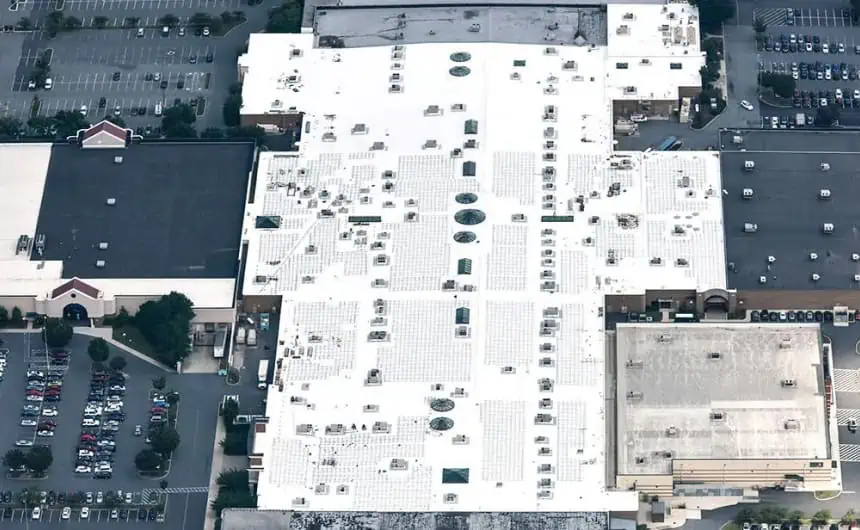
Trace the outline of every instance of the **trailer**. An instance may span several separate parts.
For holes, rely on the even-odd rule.
[[[245,344],[246,340],[246,329],[243,327],[238,327],[236,335],[236,344],[241,345]]]
[[[257,385],[258,389],[263,390],[267,389],[267,381],[269,362],[268,360],[261,360],[259,364],[258,373]]]
[[[633,122],[620,120],[621,121],[616,122],[614,128],[615,134],[622,135],[628,135],[628,136],[636,134],[638,132],[639,128],[638,124]]]
[[[226,341],[227,335],[226,330],[219,330],[215,333],[213,353],[214,358],[223,358],[225,354],[226,349]]]
[[[804,127],[806,124],[806,119],[805,114],[801,113],[797,113],[796,118],[796,126],[799,127]]]
[[[251,328],[247,332],[247,338],[246,342],[247,346],[252,347],[256,346],[257,344],[257,336],[256,329]]]

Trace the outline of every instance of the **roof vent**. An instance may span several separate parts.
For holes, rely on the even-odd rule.
[[[725,419],[725,413],[721,411],[710,412],[710,419],[713,421],[721,421]]]
[[[822,227],[822,229],[825,234],[829,234],[833,233],[835,226],[831,223],[824,223]]]
[[[628,400],[633,401],[643,400],[644,396],[642,392],[634,391],[629,391],[626,396]]]
[[[111,206],[117,205],[116,204],[116,198],[112,198],[112,197],[106,199],[106,205]]]
[[[679,433],[678,429],[673,426],[671,426],[666,429],[665,434],[668,437],[677,437]]]
[[[797,387],[797,384],[795,380],[791,379],[786,379],[781,381],[781,386],[784,388],[793,388]]]
[[[787,419],[784,424],[785,431],[786,430],[799,430],[800,428],[800,422],[796,419]]]
[[[719,360],[721,357],[721,353],[719,352],[709,352],[708,354],[708,358],[712,360]]]
[[[365,380],[365,385],[370,386],[377,386],[382,384],[381,373],[378,369],[374,368],[369,370],[367,376]]]
[[[358,123],[353,126],[353,127],[351,131],[351,134],[355,135],[359,135],[366,134],[368,130],[366,124],[362,123]]]
[[[424,116],[441,116],[442,114],[442,109],[437,105],[431,105],[426,108],[424,112]]]
[[[831,198],[831,191],[828,189],[821,189],[819,192],[819,198],[823,200],[826,200]]]
[[[388,92],[391,93],[402,93],[403,91],[402,85],[394,83],[389,86]]]

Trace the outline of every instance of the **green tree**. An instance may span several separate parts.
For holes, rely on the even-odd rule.
[[[104,16],[97,16],[93,18],[92,23],[93,27],[100,29],[104,29],[107,25],[109,19]]]
[[[122,356],[115,356],[110,359],[109,365],[111,369],[115,371],[120,372],[126,368],[127,364],[127,360]]]
[[[222,511],[227,508],[252,508],[256,507],[257,503],[256,497],[248,490],[237,492],[221,488],[216,498],[212,503],[212,507],[219,518]]]
[[[158,470],[162,464],[162,458],[159,453],[151,449],[144,449],[135,456],[135,465],[139,472],[152,472]]]
[[[163,129],[164,133],[167,138],[174,139],[189,139],[197,137],[197,131],[191,124],[185,123],[179,123]]]
[[[163,390],[166,386],[166,379],[163,377],[157,377],[152,380],[152,385],[154,389],[159,390]]]
[[[200,136],[201,138],[210,139],[219,139],[224,138],[224,132],[222,129],[215,127],[209,127],[202,132]]]
[[[232,456],[243,456],[247,455],[247,436],[249,431],[248,426],[235,426],[235,430],[227,432],[224,439],[219,442],[219,444],[225,455]]]
[[[196,112],[194,108],[187,104],[180,104],[167,108],[164,112],[162,120],[162,128],[165,134],[169,138],[189,138],[196,137],[196,132],[192,126],[196,121]]]
[[[150,445],[152,449],[162,455],[166,456],[173,452],[180,444],[181,439],[179,433],[173,427],[167,427],[151,437]]]
[[[22,17],[16,24],[16,29],[22,31],[27,31],[32,29],[33,25],[32,21],[27,17]]]
[[[53,121],[56,133],[60,138],[64,138],[77,135],[80,130],[88,128],[90,124],[80,112],[74,111],[58,111],[53,118]]]
[[[788,510],[779,506],[772,507],[768,505],[759,512],[759,519],[761,522],[772,523],[780,523],[786,521],[788,517]]]
[[[137,27],[140,21],[139,17],[130,16],[132,17],[125,17],[123,24],[125,28],[133,28]]]
[[[854,509],[849,509],[842,517],[840,521],[842,525],[849,525],[857,520],[856,514]]]
[[[10,469],[16,469],[26,465],[27,462],[25,453],[19,449],[10,449],[4,454],[3,459],[3,465]]]
[[[238,416],[240,411],[238,403],[233,399],[226,399],[222,409],[222,417],[224,425],[226,431],[231,431],[235,428],[234,423],[236,416]]]
[[[53,130],[54,126],[51,118],[40,116],[31,117],[27,122],[27,124],[29,135],[37,137],[54,137]]]
[[[14,322],[20,322],[23,318],[22,312],[21,311],[19,307],[15,306],[12,310],[11,317],[11,321]]]
[[[9,116],[5,117],[0,117],[0,138],[14,138],[19,136],[23,125],[21,121],[14,117]]]
[[[73,327],[63,320],[56,318],[48,318],[45,324],[44,333],[44,337],[47,347],[52,348],[63,348],[70,342],[73,335]]]
[[[297,1],[289,1],[283,3],[279,6],[269,10],[268,15],[268,20],[264,30],[268,33],[299,33],[301,29],[301,24],[303,9],[303,2]]]
[[[224,488],[235,491],[241,491],[249,488],[249,476],[246,470],[236,468],[232,468],[221,472],[217,479],[217,484],[220,488]]]
[[[758,514],[753,510],[749,508],[742,508],[736,515],[734,520],[736,524],[741,525],[746,522],[753,523],[758,521]]]
[[[805,517],[805,513],[799,510],[794,510],[789,513],[787,517],[790,522],[794,523],[798,523],[802,521]]]
[[[783,74],[777,74],[766,72],[760,73],[760,81],[763,87],[771,88],[776,95],[783,98],[788,98],[793,97],[796,86],[796,82],[791,75]]]
[[[832,518],[832,513],[828,510],[824,509],[818,511],[814,513],[811,519],[814,524],[821,525],[829,523]]]
[[[174,27],[178,24],[179,20],[175,15],[171,14],[166,14],[158,19],[158,24],[162,26],[166,26],[170,28]]]
[[[88,354],[93,362],[103,363],[108,360],[110,352],[108,343],[105,339],[98,337],[90,340],[87,349]]]
[[[68,16],[63,21],[63,29],[70,31],[76,30],[82,28],[82,21],[76,17],[72,16]]]
[[[255,125],[245,126],[228,129],[228,136],[235,138],[250,139],[260,143],[265,138],[266,134],[265,130],[262,127]]]
[[[125,128],[127,127],[126,123],[122,117],[114,115],[107,115],[104,119],[120,127]]]
[[[25,456],[25,464],[34,474],[39,475],[43,474],[49,469],[53,462],[53,456],[50,446],[38,445],[29,449]]]
[[[53,11],[44,18],[44,28],[50,38],[55,37],[63,27],[64,19],[62,12],[58,11]]]
[[[213,17],[205,13],[199,12],[193,14],[188,20],[188,26],[195,28],[201,28],[205,26],[209,26],[213,22]]]
[[[825,128],[831,127],[838,123],[840,115],[839,109],[834,105],[829,105],[825,107],[819,107],[816,113],[815,122],[815,126]]]
[[[224,123],[227,127],[238,127],[240,123],[240,113],[243,102],[241,94],[230,94],[225,101],[222,108],[222,115]]]
[[[0,307],[0,323],[4,323],[8,322],[9,318],[9,314],[7,309],[5,307],[1,306]]]
[[[173,292],[168,295],[163,296],[157,301],[149,301],[141,305],[134,318],[135,324],[142,334],[152,346],[158,359],[171,367],[186,357],[190,351],[190,342],[189,337],[190,323],[194,316],[192,302],[181,293]]]

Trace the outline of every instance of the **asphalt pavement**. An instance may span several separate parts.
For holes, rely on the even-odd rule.
[[[267,0],[261,5],[249,6],[241,0],[66,0],[63,9],[64,16],[75,16],[88,24],[97,16],[107,17],[109,26],[120,25],[126,17],[138,17],[144,26],[155,26],[160,17],[170,13],[183,21],[195,13],[201,12],[216,16],[225,11],[243,11],[248,19],[221,37],[196,35],[190,27],[182,37],[176,28],[165,38],[157,28],[147,27],[140,38],[136,29],[85,29],[61,33],[52,39],[41,31],[0,34],[0,44],[6,50],[20,50],[16,61],[13,54],[0,55],[0,115],[15,116],[25,121],[29,118],[34,95],[41,99],[40,115],[50,116],[61,110],[83,111],[91,123],[116,112],[132,128],[160,125],[161,119],[155,112],[157,103],[164,109],[177,102],[186,103],[203,98],[206,104],[198,106],[197,127],[199,132],[208,127],[223,127],[221,108],[228,94],[228,86],[237,80],[236,65],[237,52],[245,43],[250,33],[260,31],[265,24],[267,8],[277,4],[277,0]],[[47,49],[52,51],[51,69],[52,89],[28,90],[28,82],[34,70],[36,58]],[[40,21],[54,9],[55,1],[37,0],[24,3],[11,17],[7,10],[0,18],[4,24],[24,16]],[[144,115],[133,111],[145,108]]]

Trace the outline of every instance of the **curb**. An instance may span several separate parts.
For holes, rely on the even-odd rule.
[[[818,492],[814,492],[814,498],[815,500],[820,502],[824,502],[832,500],[839,498],[842,494],[841,490],[834,492],[837,494],[824,498],[819,498],[818,496]]]

